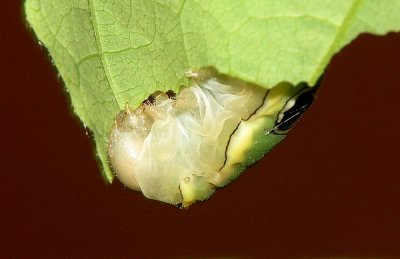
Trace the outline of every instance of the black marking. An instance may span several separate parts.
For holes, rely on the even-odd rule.
[[[171,99],[175,100],[176,98],[176,94],[173,90],[169,90],[166,92],[166,96],[167,95],[169,99]]]
[[[225,152],[225,156],[224,162],[222,166],[218,171],[221,171],[224,166],[226,165],[227,159],[227,152],[231,139],[233,135],[238,129],[242,122],[243,121],[248,121],[252,116],[256,114],[259,109],[265,104],[265,102],[270,90],[268,89],[264,97],[263,101],[260,106],[256,108],[254,112],[251,114],[250,114],[248,118],[243,120],[240,120],[236,127],[232,132],[229,137],[228,141],[226,145]]]
[[[303,88],[291,98],[287,101],[283,109],[278,113],[277,118],[275,122],[275,126],[265,134],[273,133],[279,135],[284,135],[288,133],[293,127],[295,123],[299,120],[306,110],[310,107],[313,102],[315,98],[316,87],[311,88],[307,86]],[[295,101],[294,105],[285,111],[284,111],[289,102],[294,99]]]
[[[243,120],[244,121],[248,121],[252,116],[256,114],[259,109],[261,109],[265,103],[267,97],[270,91],[270,90],[269,88],[266,92],[266,94],[264,96],[263,101],[260,106],[256,108],[254,112],[250,114],[248,118]]]
[[[324,76],[323,73],[318,79],[314,87],[310,87],[306,83],[302,83],[298,84],[305,86],[285,103],[283,110],[284,110],[290,100],[294,99],[295,97],[296,101],[294,105],[283,113],[282,112],[278,113],[277,118],[275,122],[275,126],[270,130],[266,131],[265,135],[272,133],[279,135],[286,135],[293,126],[300,118],[303,113],[310,107],[312,103],[315,98],[315,95],[320,86]],[[282,113],[282,116],[279,121],[279,117]],[[278,130],[281,129],[281,131]]]
[[[142,103],[151,106],[149,105],[154,105],[155,103],[156,98],[155,98],[154,94],[151,94],[147,99],[142,102]]]

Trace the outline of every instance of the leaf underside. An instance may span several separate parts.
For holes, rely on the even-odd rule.
[[[126,104],[135,107],[150,94],[157,90],[166,91],[170,89],[177,91],[180,85],[188,83],[184,73],[190,68],[213,66],[223,73],[269,88],[282,81],[287,81],[296,84],[303,81],[313,85],[331,60],[332,56],[358,35],[366,32],[379,35],[400,30],[400,0],[339,0],[313,1],[291,0],[271,1],[253,0],[232,1],[192,0],[182,1],[132,0],[26,0],[25,7],[27,19],[40,41],[46,46],[68,89],[75,112],[94,135],[98,155],[104,168],[103,175],[108,182],[112,182],[113,174],[107,161],[107,141],[115,117]]]

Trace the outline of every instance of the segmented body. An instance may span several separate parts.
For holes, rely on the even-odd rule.
[[[258,160],[276,144],[280,141],[311,103],[314,95],[313,89],[305,85],[294,87],[287,83],[283,83],[269,90],[207,70],[187,72],[192,83],[177,94],[172,91],[154,93],[136,109],[126,108],[117,118],[110,137],[109,153],[110,161],[119,179],[129,188],[142,191],[146,197],[177,205],[182,203],[185,207],[198,200],[204,200],[214,192],[215,188],[224,186],[234,179],[247,167]]]

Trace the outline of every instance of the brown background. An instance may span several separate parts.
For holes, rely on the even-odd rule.
[[[109,187],[103,183],[93,151],[92,143],[78,119],[72,114],[67,95],[60,80],[45,53],[35,42],[22,18],[22,10],[18,1],[6,1],[2,4],[0,49],[1,97],[1,173],[0,256],[90,255],[95,256],[128,255],[137,257],[166,256],[232,256],[261,257],[266,255],[283,256],[327,256],[336,255],[359,256],[375,255],[400,257],[400,141],[399,135],[400,85],[400,34],[390,34],[385,37],[361,36],[334,58],[327,71],[316,102],[288,137],[286,141],[227,188],[219,190],[214,197],[187,210],[182,210],[143,198],[140,194],[125,190],[117,181]]]

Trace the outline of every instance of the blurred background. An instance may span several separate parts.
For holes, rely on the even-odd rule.
[[[400,85],[400,34],[391,33],[383,37],[362,35],[336,55],[327,69],[316,101],[284,142],[225,189],[221,189],[209,200],[184,210],[144,198],[140,193],[128,191],[116,181],[110,186],[103,182],[90,137],[72,111],[67,93],[45,50],[38,45],[25,21],[20,1],[5,1],[0,11],[1,22],[0,97],[1,142],[0,221],[0,257],[94,256],[98,257],[127,256],[138,258],[149,257],[195,257],[214,256],[255,257],[362,256],[400,256],[400,139],[399,135]]]

